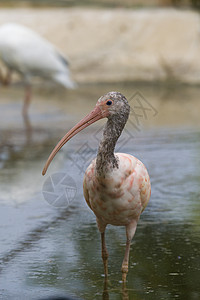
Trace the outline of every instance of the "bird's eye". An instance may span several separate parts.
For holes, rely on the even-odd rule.
[[[106,105],[112,105],[112,101],[110,100],[109,99],[106,103]]]

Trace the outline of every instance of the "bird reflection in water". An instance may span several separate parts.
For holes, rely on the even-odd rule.
[[[104,280],[103,288],[102,299],[105,300],[109,300],[109,289],[110,283],[107,277],[105,277]],[[121,290],[121,294],[122,300],[129,300],[129,298],[128,291],[126,286],[126,282],[122,282]]]

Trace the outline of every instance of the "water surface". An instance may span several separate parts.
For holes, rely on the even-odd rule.
[[[14,86],[10,89],[1,88],[0,101],[0,221],[0,299],[37,299],[51,295],[70,295],[80,299],[164,299],[198,299],[200,291],[199,285],[200,267],[199,247],[200,243],[199,215],[200,209],[200,146],[199,87],[142,85],[126,84],[81,86],[75,91],[68,91],[51,88],[42,89],[35,85],[29,118],[24,121],[21,115],[23,92],[21,86]],[[108,226],[106,233],[106,238],[109,255],[109,281],[105,292],[104,285],[103,268],[101,258],[100,237],[93,214],[86,205],[83,197],[82,184],[84,171],[91,160],[95,156],[104,121],[95,124],[71,140],[56,157],[48,171],[46,177],[41,177],[41,170],[52,148],[68,129],[93,108],[99,96],[111,90],[118,90],[126,95],[136,115],[132,112],[125,130],[116,150],[132,154],[144,162],[149,172],[152,185],[152,194],[150,202],[142,216],[132,243],[130,257],[130,266],[126,288],[122,288],[120,270],[125,248],[125,228]],[[75,197],[69,206],[60,208],[51,205],[44,200],[42,193],[43,184],[47,178],[57,172],[67,174],[74,180],[76,191]]]

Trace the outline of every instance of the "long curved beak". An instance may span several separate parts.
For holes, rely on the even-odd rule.
[[[71,129],[58,143],[53,150],[50,155],[43,169],[42,174],[44,176],[51,162],[57,153],[63,146],[67,141],[68,141],[75,135],[79,132],[93,123],[107,116],[103,113],[99,105],[96,105],[94,109],[86,116]]]

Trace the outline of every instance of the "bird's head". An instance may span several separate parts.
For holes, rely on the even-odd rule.
[[[119,92],[108,92],[108,93],[98,99],[96,106],[98,107],[99,106],[103,115],[108,118],[111,118],[115,116],[121,118],[125,115],[128,117],[130,111],[130,107],[127,100],[124,95],[123,95]]]
[[[94,109],[79,122],[63,137],[55,147],[49,157],[44,167],[42,174],[45,175],[48,167],[53,159],[57,153],[63,146],[63,145],[79,132],[93,123],[103,118],[114,119],[119,122],[121,121],[125,124],[128,118],[130,110],[130,107],[127,100],[121,93],[117,92],[110,92],[99,98]]]

